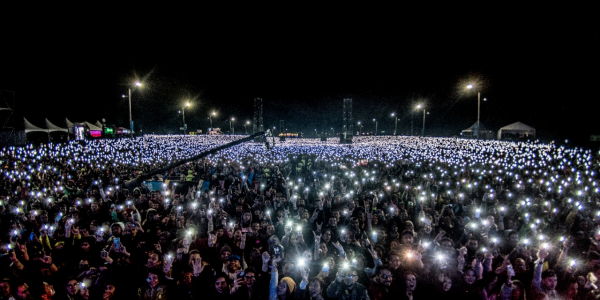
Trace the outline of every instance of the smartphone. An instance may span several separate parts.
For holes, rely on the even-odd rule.
[[[116,250],[120,250],[120,238],[114,238],[113,243],[114,241],[115,248]]]
[[[241,231],[243,232],[241,233],[246,233],[251,232],[250,228],[248,227],[243,227]]]
[[[283,246],[279,245],[275,245],[274,247],[273,245],[273,251],[276,258],[281,258],[282,256],[283,250]]]
[[[32,232],[29,237],[29,240],[32,241],[34,240],[35,236],[36,235]]]
[[[329,266],[328,264],[324,264],[323,269],[322,267],[322,272],[329,272]]]
[[[244,271],[242,270],[238,270],[236,273],[237,278],[243,278],[244,274]]]
[[[513,277],[515,276],[515,272],[512,266],[513,265],[508,265],[507,268],[510,276]]]
[[[107,251],[106,250],[102,250],[101,252],[101,256],[102,258],[106,258],[107,256]]]

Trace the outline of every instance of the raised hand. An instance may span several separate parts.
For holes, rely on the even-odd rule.
[[[274,267],[276,267],[278,264],[280,260],[281,262],[282,258],[283,260],[284,254],[283,252],[281,257],[277,257],[273,258],[271,265]]]
[[[492,253],[490,252],[492,251],[487,251],[489,252],[486,252],[484,256],[484,260],[489,260],[494,259],[494,257]]]
[[[308,272],[306,268],[302,268],[301,272],[301,276],[302,280],[303,281],[307,283],[308,283]]]
[[[170,270],[173,262],[173,258],[170,254],[166,256],[164,260],[166,262],[163,265],[163,271],[166,275]]]
[[[538,260],[539,259],[543,261],[545,260],[549,253],[545,248],[540,248],[537,253]]]
[[[203,270],[204,266],[201,261],[201,259],[196,259],[198,260],[192,260],[192,264],[193,272],[194,276],[199,276],[199,275]]]
[[[243,281],[243,278],[240,278],[236,277],[234,281],[233,287],[231,289],[231,293],[236,293],[239,288],[241,284],[240,285],[240,281]]]
[[[292,230],[291,228],[286,226],[285,228],[284,226],[284,231],[285,235],[289,237],[289,234],[290,236]]]
[[[313,212],[312,218],[316,220],[318,216],[318,209],[314,209],[316,210]]]
[[[378,258],[377,252],[374,249],[372,244],[369,249],[368,247],[369,254],[370,253],[373,259],[373,260],[377,260]]]
[[[323,223],[322,221],[319,225],[319,223],[315,223],[317,228],[317,231],[321,231]]]
[[[315,243],[320,243],[321,235],[317,235],[313,230],[313,232]]]
[[[266,251],[264,252],[263,252],[262,256],[262,260],[264,264],[268,263],[268,262],[270,259],[271,258],[268,252]]]
[[[216,234],[209,233],[209,237],[208,244],[209,242],[209,247],[211,247],[215,245],[217,241],[217,237]]]
[[[51,265],[52,263],[52,257],[50,256],[44,255],[42,258],[42,262],[48,265]]]
[[[119,252],[128,256],[129,256],[129,254],[126,250],[126,248],[122,243],[118,251]]]
[[[343,247],[340,243],[339,241],[335,241],[337,242],[333,242],[332,244],[338,251],[343,252]]]
[[[189,249],[189,248],[191,244],[191,242],[189,238],[184,238],[182,242],[182,246],[183,244],[184,248]]]

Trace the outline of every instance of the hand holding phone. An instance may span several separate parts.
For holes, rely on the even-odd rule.
[[[508,272],[510,277],[514,277],[515,276],[515,272],[511,264],[510,263],[507,267]]]
[[[276,259],[277,258],[282,258],[283,252],[283,246],[279,245],[275,245],[274,247],[273,245],[273,251]]]

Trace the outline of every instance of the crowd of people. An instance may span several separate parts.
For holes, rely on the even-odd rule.
[[[244,136],[171,136],[149,135],[133,138],[7,147],[0,150],[0,300],[17,299],[71,300],[92,299],[260,299],[279,300],[302,299],[429,299],[440,296],[456,299],[600,299],[600,202],[598,180],[599,154],[587,149],[549,143],[396,136],[355,138],[353,144],[338,144],[339,140],[289,139],[267,147],[262,143],[249,142],[238,144],[189,162],[176,164]]]

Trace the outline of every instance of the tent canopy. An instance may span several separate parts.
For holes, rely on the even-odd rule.
[[[532,135],[534,138],[536,134],[536,129],[532,127],[521,122],[517,122],[510,124],[499,129],[498,131],[497,138],[501,140],[502,134],[513,133],[511,134],[528,135]]]
[[[91,131],[102,131],[102,127],[99,127],[93,124],[88,122],[84,122]]]
[[[69,132],[73,132],[73,128],[75,125],[84,126],[88,128],[89,130],[94,131],[102,131],[102,126],[97,126],[91,123],[86,121],[82,122],[72,122],[67,119],[66,118],[66,122]]]
[[[26,134],[32,132],[48,132],[48,129],[41,128],[36,126],[31,123],[25,118],[23,118],[25,127],[25,132]]]
[[[47,127],[49,132],[68,132],[68,129],[66,128],[62,128],[57,126],[52,123],[46,118],[45,120],[46,124],[46,128]]]
[[[463,133],[473,133],[477,124],[477,122],[468,128],[461,131]],[[485,131],[487,130],[480,122],[479,128],[480,132]]]

